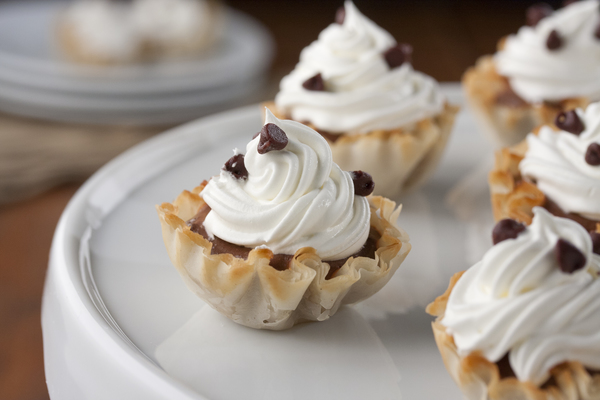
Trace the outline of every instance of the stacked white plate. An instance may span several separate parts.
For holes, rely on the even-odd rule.
[[[149,64],[123,66],[97,67],[70,63],[61,56],[54,35],[56,19],[66,3],[58,1],[28,1],[0,4],[0,110],[25,116],[73,122],[100,123],[159,124],[181,122],[241,103],[250,96],[260,91],[273,54],[273,41],[265,28],[247,15],[227,9],[222,40],[212,49],[198,58]]]

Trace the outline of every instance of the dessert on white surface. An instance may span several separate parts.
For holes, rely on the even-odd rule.
[[[581,399],[593,398],[598,389],[597,372],[600,368],[600,258],[600,233],[591,233],[572,220],[556,217],[539,207],[534,210],[533,222],[528,226],[509,219],[502,220],[494,227],[493,236],[495,245],[474,266],[454,277],[446,293],[429,306],[428,311],[439,317],[434,324],[436,340],[448,371],[469,399],[491,398],[498,399],[551,399],[558,398]]]
[[[323,321],[333,315],[341,305],[359,302],[373,295],[387,283],[404,260],[411,248],[407,234],[395,225],[402,207],[383,197],[365,197],[372,193],[374,184],[369,174],[362,171],[346,172],[333,162],[331,151],[325,139],[312,129],[296,121],[277,119],[267,108],[265,126],[247,145],[245,155],[236,150],[218,175],[190,192],[184,191],[172,204],[164,203],[157,208],[169,256],[190,290],[235,322],[254,328],[280,330],[305,321]]]
[[[337,20],[320,33],[318,39],[302,50],[299,62],[291,73],[282,79],[279,92],[274,99],[274,112],[278,115],[308,124],[328,139],[335,160],[343,169],[370,171],[377,183],[375,194],[395,196],[419,185],[430,175],[440,158],[451,130],[457,109],[446,102],[438,84],[433,78],[414,70],[411,64],[412,48],[409,44],[399,43],[386,31],[362,14],[351,1],[346,1],[343,8],[338,11]]]

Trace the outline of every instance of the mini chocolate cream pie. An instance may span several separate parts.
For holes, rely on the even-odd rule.
[[[370,195],[375,185],[370,175],[362,171],[344,172],[332,160],[331,151],[325,140],[311,128],[294,121],[279,120],[267,110],[266,122],[262,129],[248,144],[244,155],[235,150],[234,156],[227,161],[220,173],[191,191],[183,191],[172,204],[164,203],[157,207],[165,244],[171,260],[181,275],[188,288],[218,311],[238,323],[252,328],[282,330],[301,322],[327,320],[343,304],[355,303],[371,296],[387,283],[410,251],[409,236],[395,224],[401,208],[386,198]]]
[[[104,65],[124,64],[193,56],[203,52],[216,42],[222,30],[223,20],[223,8],[220,0],[76,0],[66,6],[57,19],[56,29],[57,41],[65,56],[72,61],[89,64]]]
[[[484,256],[482,260],[467,270],[454,275],[446,292],[427,307],[427,313],[437,317],[433,325],[434,337],[448,371],[468,400],[585,400],[600,399],[600,281],[597,276],[600,269],[600,233],[589,233],[574,221],[553,216],[542,207],[534,209],[533,221],[530,226],[506,219],[499,222],[492,231],[494,245]]]
[[[335,21],[319,34],[319,38],[301,52],[299,62],[293,71],[282,79],[279,92],[273,102],[266,104],[278,117],[292,119],[306,124],[320,133],[328,142],[332,150],[334,160],[343,170],[367,170],[378,184],[374,193],[389,197],[397,196],[423,183],[435,169],[449,138],[458,108],[446,102],[439,85],[433,78],[414,70],[411,64],[412,48],[409,44],[399,43],[387,32],[362,14],[351,1],[346,1],[344,7],[339,9]]]
[[[554,124],[539,127],[518,145],[501,149],[496,154],[495,166],[489,175],[489,181],[494,218],[498,221],[507,217],[527,224],[531,223],[534,207],[541,206],[557,216],[568,218],[577,222],[589,231],[595,231],[600,225],[600,103],[592,103],[585,110],[579,109],[567,111],[558,115]]]
[[[559,113],[579,107],[583,108],[591,102],[600,100],[600,69],[597,61],[600,56],[600,11],[596,0],[573,1],[555,12],[547,3],[537,3],[528,9],[526,15],[527,25],[520,28],[517,34],[500,39],[496,54],[481,57],[476,64],[465,72],[462,82],[471,109],[485,130],[501,145],[515,145],[538,125],[552,123]]]

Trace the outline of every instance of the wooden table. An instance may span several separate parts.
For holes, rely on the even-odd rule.
[[[0,399],[47,399],[48,395],[44,377],[40,317],[41,298],[50,245],[54,229],[63,209],[78,187],[77,183],[56,188],[29,200],[10,205],[0,206]],[[534,2],[467,0],[432,1],[426,0],[399,1],[377,1],[356,0],[357,6],[368,16],[393,34],[399,41],[411,43],[414,48],[414,67],[442,81],[458,81],[465,69],[474,63],[479,55],[493,52],[498,38],[516,30],[523,23],[525,6]],[[318,33],[332,20],[336,9],[343,1],[228,0],[229,4],[254,16],[265,24],[275,36],[278,48],[271,79],[273,84],[297,62],[299,51],[317,37]]]

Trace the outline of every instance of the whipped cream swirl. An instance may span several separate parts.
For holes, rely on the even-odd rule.
[[[522,175],[526,178],[535,180],[538,188],[560,207],[563,211],[576,213],[592,220],[600,220],[600,166],[589,165],[585,160],[585,156],[588,146],[592,143],[600,143],[600,103],[593,103],[588,106],[585,111],[579,109],[575,111],[583,123],[585,130],[578,136],[565,131],[556,132],[548,126],[543,126],[539,131],[538,135],[531,134],[527,135],[528,150],[524,159],[520,162],[519,167]]]
[[[247,144],[244,164],[248,172],[248,179],[235,179],[232,174],[224,170],[218,176],[213,177],[201,194],[211,209],[204,222],[207,232],[231,243],[249,247],[266,246],[277,254],[293,254],[302,247],[313,247],[323,260],[333,260],[345,258],[358,252],[367,240],[370,228],[370,207],[365,197],[355,195],[351,174],[342,170],[332,160],[332,153],[325,139],[312,129],[295,121],[279,120],[267,109],[265,122],[277,125],[286,133],[289,142],[284,149],[261,154],[257,151],[260,135]]]
[[[509,36],[505,42],[504,48],[496,54],[495,59],[498,73],[509,78],[511,88],[521,97],[532,104],[544,101],[555,101],[576,97],[587,97],[591,101],[600,100],[600,39],[595,37],[595,31],[600,21],[600,14],[597,0],[585,0],[574,3],[557,11],[542,20],[534,27],[522,26],[516,35]],[[556,30],[562,40],[562,46],[554,51],[549,50],[545,45],[551,30]]]
[[[600,281],[596,277],[600,267],[600,256],[593,254],[591,238],[584,228],[571,220],[555,217],[542,208],[536,207],[531,225],[515,239],[508,239],[492,247],[484,256],[482,260],[465,272],[451,292],[442,323],[452,335],[460,354],[464,356],[479,350],[489,361],[496,362],[509,352],[509,362],[518,379],[540,385],[549,377],[549,370],[554,366],[565,361],[580,361],[585,367],[600,369]],[[561,238],[567,240],[585,255],[587,262],[585,267],[570,274],[560,271],[554,252],[555,243]]]
[[[397,43],[391,35],[360,13],[351,1],[346,1],[344,24],[334,23],[321,32],[318,39],[301,52],[300,61],[292,72],[282,79],[279,92],[275,99],[276,105],[295,120],[314,124],[315,128],[334,133],[357,134],[379,129],[393,129],[410,124],[439,113],[442,109],[444,101],[438,84],[433,78],[413,70],[409,62],[390,70],[382,54]],[[326,91],[310,91],[302,87],[303,82],[319,73],[323,76]]]

